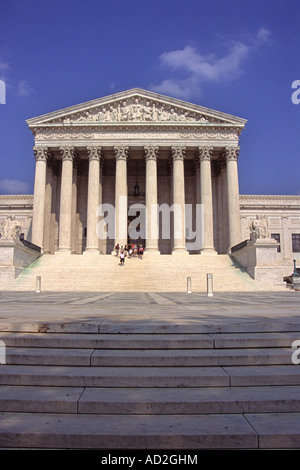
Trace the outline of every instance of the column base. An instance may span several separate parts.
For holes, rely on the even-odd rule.
[[[55,252],[58,253],[71,254],[71,248],[63,247],[61,247]]]
[[[145,253],[153,255],[158,255],[162,254],[160,252],[157,248],[153,248],[149,247],[148,249],[147,246],[145,249]]]
[[[185,247],[177,247],[172,250],[172,255],[189,255],[189,253]]]
[[[207,248],[203,248],[200,250],[200,254],[207,255],[205,254],[210,255],[217,255],[217,251],[212,247],[205,247]]]
[[[89,247],[85,249],[83,253],[84,254],[95,253],[99,254],[99,248],[95,247]]]

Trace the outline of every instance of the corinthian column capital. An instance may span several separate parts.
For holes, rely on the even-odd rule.
[[[127,146],[114,146],[114,148],[115,156],[116,160],[123,160],[127,161],[128,156],[129,152],[129,147]]]
[[[184,160],[185,156],[186,148],[185,146],[172,146],[171,149],[171,154],[173,161],[180,160]]]
[[[151,160],[157,160],[159,148],[158,146],[154,146],[150,145],[148,146],[144,146],[144,153],[146,161]]]
[[[198,148],[198,152],[199,160],[202,161],[206,160],[209,161],[211,160],[213,149],[213,147],[209,146],[199,146]]]
[[[100,160],[102,156],[102,147],[100,146],[88,146],[87,149],[87,153],[89,161],[94,160],[100,161]]]
[[[236,146],[232,146],[230,147],[226,147],[224,153],[224,154],[226,161],[237,161],[239,155],[240,147]]]
[[[47,162],[48,159],[50,154],[48,147],[40,146],[34,146],[33,149],[34,154],[36,162],[40,161],[44,161]]]
[[[62,161],[72,161],[73,163],[75,156],[75,147],[71,146],[63,146],[65,147],[60,147],[60,153],[62,157]]]

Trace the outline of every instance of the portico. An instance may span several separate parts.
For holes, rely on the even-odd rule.
[[[35,137],[34,150],[36,162],[32,232],[32,242],[41,247],[44,253],[53,253],[61,251],[77,254],[92,252],[102,254],[111,254],[116,243],[128,245],[128,208],[135,203],[144,204],[146,212],[144,234],[146,252],[158,254],[226,253],[230,247],[241,241],[238,174],[239,136],[246,120],[143,90],[134,89],[27,120],[28,124]],[[106,208],[110,205],[114,207],[114,236],[98,238],[97,224],[104,218],[108,224],[113,222],[98,207]],[[202,236],[201,245],[189,243],[191,231],[196,231],[196,204],[202,204]],[[163,235],[161,209],[164,205],[170,208],[171,221],[169,238]],[[187,206],[192,216],[192,223],[188,217]]]

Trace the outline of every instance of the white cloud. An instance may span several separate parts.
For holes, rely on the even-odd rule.
[[[196,81],[192,78],[184,79],[178,79],[173,78],[169,79],[165,79],[157,86],[153,84],[149,86],[152,90],[164,94],[170,94],[171,96],[175,96],[187,99],[191,96],[196,93],[199,88]]]
[[[12,179],[13,180],[5,179],[4,180],[0,180],[0,192],[2,192],[5,194],[27,194],[29,190],[29,186],[28,184],[21,181]]]
[[[254,42],[258,45],[259,45],[262,43],[263,43],[267,42],[271,40],[271,32],[265,28],[260,28],[260,29],[254,38]]]
[[[270,33],[266,28],[262,28],[250,39],[248,44],[241,42],[234,42],[226,55],[222,57],[218,57],[214,54],[201,55],[195,47],[187,46],[182,49],[162,53],[160,57],[162,65],[168,67],[174,71],[181,70],[187,72],[189,76],[185,79],[178,78],[174,77],[165,79],[158,85],[151,85],[151,89],[158,92],[167,93],[183,98],[187,98],[199,91],[203,82],[213,81],[217,82],[223,80],[229,81],[238,78],[243,71],[243,64],[245,60],[253,50],[270,40]]]
[[[27,97],[28,96],[34,91],[31,87],[28,81],[24,80],[20,80],[18,83],[17,90],[18,90],[18,94],[21,96]]]
[[[10,78],[9,76],[11,71],[12,71],[9,63],[1,59],[0,60],[0,80],[4,81],[7,88],[10,88],[11,91],[19,96],[26,97],[33,93],[35,89],[33,89],[28,81],[23,79],[18,81],[17,83],[13,83]]]

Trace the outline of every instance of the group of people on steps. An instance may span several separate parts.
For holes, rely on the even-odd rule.
[[[125,261],[125,257],[128,257],[129,259],[133,257],[138,257],[143,260],[144,249],[142,245],[133,244],[131,245],[125,245],[124,247],[117,244],[115,247],[116,256],[120,258],[120,265],[124,265]]]

